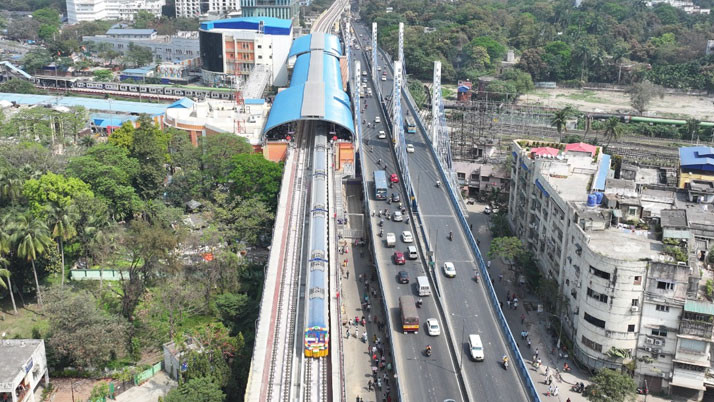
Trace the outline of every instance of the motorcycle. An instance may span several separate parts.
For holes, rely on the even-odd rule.
[[[453,239],[453,232],[449,232],[449,236],[448,237],[451,242]]]
[[[479,274],[478,272],[474,272],[474,276],[473,277],[475,282],[478,283],[479,281]]]
[[[432,352],[431,348],[426,348],[425,352],[427,357],[430,357],[432,353]]]
[[[441,184],[440,180],[437,180],[436,183],[436,187],[439,188]]]
[[[379,226],[382,227],[383,227],[384,223],[384,220],[382,219],[380,219]]]
[[[378,234],[378,235],[380,238],[383,237],[383,229],[380,229],[379,233]]]
[[[648,395],[648,388],[644,387],[640,387],[642,388],[637,388],[637,394],[644,395]]]
[[[420,298],[419,298],[416,303],[416,305],[418,308],[422,308],[421,307],[423,303],[423,300]]]
[[[581,393],[584,391],[585,385],[585,384],[581,382],[582,383],[577,383],[572,386],[571,389],[572,392]]]

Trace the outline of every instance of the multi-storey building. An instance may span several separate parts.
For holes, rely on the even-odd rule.
[[[704,265],[714,232],[714,213],[702,202],[714,200],[714,184],[691,180],[686,191],[679,189],[657,169],[622,168],[622,178],[614,179],[609,156],[601,153],[601,149],[587,144],[550,144],[546,147],[535,147],[532,141],[514,141],[508,216],[514,232],[531,251],[544,276],[557,282],[564,301],[561,306],[563,327],[572,337],[575,357],[589,368],[628,368],[643,386],[701,400],[705,387],[714,382],[708,375],[714,305],[702,298],[703,285],[712,274]]]
[[[239,13],[241,9],[240,0],[176,0],[175,3],[177,17],[198,17],[202,15],[214,15],[222,18]]]
[[[106,9],[106,0],[66,0],[68,22],[71,24],[75,24],[79,22],[86,21],[102,20],[107,18]]]
[[[298,0],[240,0],[243,16],[250,17],[271,17],[283,19],[290,19],[296,22],[299,15],[299,7],[300,5]]]
[[[147,11],[157,17],[161,16],[162,12],[162,8],[165,4],[165,0],[67,0],[68,22],[72,24],[83,21],[105,20],[103,19],[132,21],[137,13],[141,10]]]
[[[179,31],[177,35],[169,36],[158,35],[151,29],[111,29],[104,35],[84,36],[82,40],[86,42],[105,43],[109,43],[117,51],[124,53],[128,50],[131,43],[151,49],[155,56],[155,61],[179,61],[189,59],[197,59],[200,53],[198,32],[194,31]]]
[[[287,72],[286,61],[292,42],[292,21],[288,20],[266,17],[243,17],[237,18],[205,22],[200,25],[200,41],[202,72],[202,79],[206,85],[234,87],[238,78],[238,84],[244,83],[256,67],[261,65],[268,69],[270,76],[268,81],[269,85],[283,86],[287,84]]]

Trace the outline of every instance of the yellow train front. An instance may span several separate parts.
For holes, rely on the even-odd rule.
[[[304,339],[304,352],[306,357],[312,357],[316,358],[326,356],[329,354],[329,333],[327,328],[321,327],[309,327],[305,330]]]

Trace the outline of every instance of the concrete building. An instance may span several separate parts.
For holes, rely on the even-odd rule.
[[[667,4],[671,6],[682,10],[689,14],[710,14],[710,9],[701,7],[694,4],[692,0],[651,0],[647,2],[647,6],[650,7],[656,6],[658,4]]]
[[[147,11],[157,17],[161,16],[162,8],[165,4],[165,0],[66,0],[68,21],[71,25],[83,21],[107,20],[105,19],[132,21],[137,13],[141,10]]]
[[[714,181],[714,148],[705,146],[697,146],[693,147],[683,147],[679,149],[680,159],[680,165],[678,187],[685,188],[688,182],[695,180]]]
[[[515,233],[533,254],[540,269],[547,278],[556,281],[565,300],[562,316],[563,328],[572,336],[575,358],[592,369],[630,367],[640,385],[690,399],[701,400],[705,387],[714,385],[714,379],[709,376],[714,305],[704,299],[703,284],[713,276],[705,261],[714,235],[714,215],[711,203],[714,199],[714,183],[698,179],[687,181],[686,189],[678,189],[665,170],[623,164],[619,178],[612,177],[609,155],[602,154],[601,149],[583,144],[549,144],[535,149],[531,141],[519,140],[512,145],[513,164],[508,216]],[[682,169],[689,175],[693,166],[704,171],[714,167],[714,161],[698,160],[693,164],[688,152],[683,152]]]
[[[0,400],[15,402],[35,402],[34,391],[44,376],[45,386],[49,385],[49,380],[44,340],[40,339],[2,339],[0,343],[0,359],[2,363],[0,367]]]
[[[106,9],[106,0],[66,0],[68,22],[71,24],[75,24],[84,21],[88,21],[103,20],[107,18]]]
[[[115,50],[123,53],[127,52],[131,43],[151,49],[155,56],[155,61],[159,62],[164,61],[179,61],[187,59],[193,59],[199,56],[200,50],[198,32],[194,31],[179,31],[175,36],[161,35],[157,35],[149,30],[125,29],[111,29],[104,35],[84,36],[82,41],[100,43],[110,43]]]
[[[466,193],[470,197],[474,197],[494,191],[505,195],[509,189],[510,173],[506,168],[501,165],[488,163],[468,162],[462,161],[455,161],[453,164],[454,170],[457,174],[457,179],[462,191]]]
[[[241,5],[242,15],[246,17],[270,17],[282,19],[289,19],[296,23],[299,16],[299,0],[240,0]]]
[[[236,102],[210,99],[199,102],[192,102],[188,108],[175,108],[167,109],[163,124],[186,131],[189,135],[192,143],[197,146],[200,137],[224,133],[232,133],[244,137],[258,152],[262,141],[261,134],[271,106],[262,99],[245,99],[245,108],[239,111]]]
[[[213,86],[236,87],[236,75],[240,81],[237,85],[243,85],[257,66],[264,66],[269,73],[268,85],[283,86],[287,85],[288,76],[286,62],[292,41],[292,22],[288,20],[266,17],[244,17],[240,18],[212,21],[202,23],[200,29],[200,50],[202,66],[202,78],[205,85]]]
[[[240,15],[241,9],[240,0],[175,0],[176,16],[179,17],[199,17],[203,15],[211,15],[218,16],[218,18],[225,18],[236,14]]]

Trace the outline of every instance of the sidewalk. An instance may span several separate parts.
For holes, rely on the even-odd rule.
[[[577,382],[584,382],[586,386],[590,384],[588,373],[576,367],[572,359],[561,354],[555,348],[557,341],[548,333],[548,313],[538,313],[537,308],[540,302],[534,295],[528,294],[526,289],[518,285],[514,277],[516,275],[499,259],[493,259],[489,273],[493,281],[496,292],[503,305],[503,310],[512,332],[520,348],[521,353],[529,368],[531,377],[540,394],[541,400],[583,402],[588,400],[581,394],[570,390]],[[489,215],[482,214],[485,204],[467,205],[469,213],[468,221],[473,227],[473,234],[479,241],[484,260],[488,261],[487,253],[490,247],[491,237],[489,226]],[[549,375],[552,379],[551,386],[558,387],[558,396],[550,395],[547,382]],[[518,298],[517,308],[510,307],[509,296]],[[646,401],[664,401],[669,400],[648,395]],[[521,331],[527,331],[531,342],[530,348],[526,340],[521,335]],[[566,373],[561,371],[566,361],[572,370]],[[541,366],[537,368],[533,361],[541,358]],[[644,396],[638,396],[638,401],[644,400]]]
[[[364,402],[375,402],[396,401],[396,392],[390,379],[392,373],[388,370],[392,367],[391,351],[384,337],[383,324],[385,320],[376,273],[368,246],[354,246],[352,240],[344,239],[339,242],[344,253],[339,256],[342,262],[347,261],[347,266],[342,265],[342,275],[341,304],[343,321],[340,334],[332,335],[346,337],[349,329],[349,339],[343,339],[346,393],[347,401],[357,401],[360,396]],[[378,376],[381,387],[373,386],[370,390],[370,384],[374,384]],[[362,341],[365,327],[367,331],[367,342]],[[364,316],[366,327],[360,323]],[[359,324],[355,326],[355,317],[359,320]],[[368,305],[362,304],[367,299]],[[375,353],[378,361],[374,361]]]

